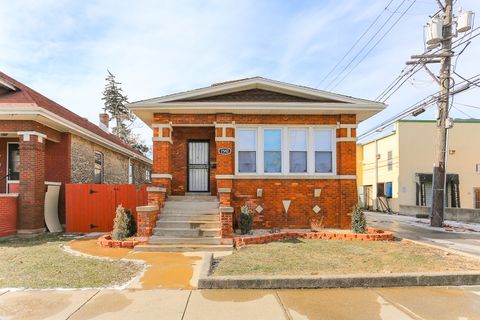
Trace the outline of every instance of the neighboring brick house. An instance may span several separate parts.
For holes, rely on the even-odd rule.
[[[219,196],[223,224],[238,221],[240,207],[246,203],[254,210],[254,226],[258,228],[309,228],[311,216],[324,215],[325,227],[349,228],[351,222],[350,211],[357,202],[356,175],[356,124],[384,109],[384,104],[258,77],[234,81],[226,82],[199,89],[133,103],[128,106],[134,113],[154,130],[154,155],[152,183],[169,196],[201,192]],[[233,211],[233,219],[226,216]]]
[[[150,181],[151,160],[110,133],[58,104],[19,82],[0,72],[0,188],[1,198],[11,197],[13,193],[18,193],[18,209],[17,228],[19,233],[31,233],[44,231],[44,213],[45,183],[60,184],[59,211],[60,222],[65,223],[65,199],[64,184],[69,183],[131,183],[140,184]],[[0,223],[0,237],[2,234],[2,223]]]

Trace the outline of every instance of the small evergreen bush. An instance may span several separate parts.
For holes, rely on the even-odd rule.
[[[114,225],[111,238],[114,240],[123,240],[134,235],[135,235],[137,227],[136,222],[130,210],[125,208],[121,205],[119,205],[116,210],[116,215],[114,221]]]
[[[241,207],[240,220],[240,224],[241,234],[248,234],[250,231],[252,227],[253,217],[250,208],[246,205],[245,205]]]
[[[355,205],[352,210],[352,231],[356,233],[365,233],[366,227],[366,218],[362,209],[359,205]]]

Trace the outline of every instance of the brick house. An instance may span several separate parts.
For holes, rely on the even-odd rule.
[[[18,206],[16,225],[18,233],[32,233],[45,231],[44,213],[45,185],[60,185],[58,207],[60,222],[65,223],[65,199],[64,184],[69,183],[144,183],[150,179],[151,161],[142,154],[124,143],[106,130],[105,125],[103,129],[47,98],[23,84],[0,72],[0,203],[0,220],[6,221],[12,218],[10,206]],[[15,233],[15,223],[0,223],[0,236]],[[14,197],[18,194],[18,202]],[[101,118],[106,119],[104,114]]]
[[[160,208],[164,205],[165,198],[199,192],[219,197],[223,237],[228,236],[236,225],[241,206],[247,204],[254,212],[254,228],[309,228],[311,216],[322,215],[326,227],[349,228],[351,207],[357,203],[356,174],[356,124],[384,109],[384,104],[258,77],[221,83],[199,89],[131,103],[129,107],[136,115],[153,128],[154,154],[152,182],[162,194],[156,198]]]

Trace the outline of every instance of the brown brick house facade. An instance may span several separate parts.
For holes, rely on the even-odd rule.
[[[133,103],[129,107],[154,130],[154,158],[152,180],[154,185],[165,188],[166,195],[183,195],[187,192],[203,192],[218,196],[221,204],[222,222],[235,224],[242,205],[247,204],[254,213],[254,227],[259,228],[308,228],[312,217],[323,216],[325,227],[349,228],[351,207],[357,202],[355,149],[357,123],[382,110],[385,105],[374,102],[349,97],[257,77],[231,82],[227,82],[196,90]],[[223,234],[233,227],[225,226]],[[233,218],[227,217],[233,212]]]
[[[15,228],[21,233],[32,233],[45,231],[44,212],[44,204],[47,185],[60,185],[58,209],[60,222],[65,223],[65,183],[96,183],[94,176],[95,170],[95,154],[102,154],[101,183],[129,183],[129,165],[133,171],[133,182],[138,184],[147,182],[152,162],[140,153],[126,145],[116,137],[72,112],[41,95],[23,84],[0,72],[0,195],[18,194],[18,211]],[[11,201],[11,196],[0,196],[0,201]],[[0,236],[6,235],[0,223]],[[16,229],[9,225],[9,233]]]

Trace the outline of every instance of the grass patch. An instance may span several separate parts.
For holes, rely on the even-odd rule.
[[[130,279],[141,269],[140,265],[125,261],[110,261],[72,255],[62,250],[62,245],[72,239],[61,234],[48,234],[48,233],[31,238],[15,238],[0,240],[0,288],[53,288],[57,287],[68,288],[102,287],[116,285],[124,283]]]
[[[387,273],[404,272],[480,270],[480,260],[447,253],[443,250],[431,248],[406,242],[394,241],[354,241],[293,239],[258,245],[250,245],[228,256],[222,258],[214,272],[214,276],[239,275],[315,275],[369,273]]]

